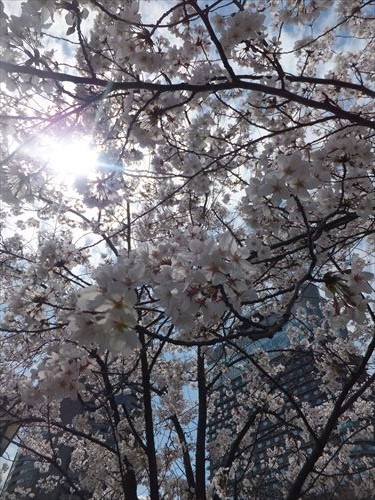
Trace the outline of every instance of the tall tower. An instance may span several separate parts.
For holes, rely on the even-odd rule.
[[[312,351],[303,347],[303,340],[307,329],[311,333],[322,320],[321,301],[318,289],[310,284],[302,293],[294,308],[294,313],[302,306],[306,312],[306,318],[314,318],[314,324],[300,323],[292,319],[289,324],[271,338],[252,339],[252,332],[244,328],[243,332],[246,336],[238,345],[239,349],[226,350],[222,348],[216,350],[211,354],[213,373],[217,373],[213,387],[211,403],[211,416],[208,432],[210,472],[211,478],[222,477],[222,486],[228,498],[239,499],[250,498],[254,500],[283,499],[282,488],[287,487],[289,479],[287,473],[291,464],[311,451],[312,440],[296,414],[296,407],[308,411],[327,402],[327,393],[324,389],[322,375],[318,369]],[[370,443],[357,442],[350,460],[359,460],[369,453],[375,457],[375,440]],[[277,314],[260,318],[261,326],[271,326],[278,320]],[[293,327],[295,336],[301,340],[301,347],[291,346],[288,334]],[[296,463],[297,468],[303,464]]]
[[[2,498],[17,498],[21,499],[32,498],[27,495],[32,495],[39,500],[75,500],[82,497],[70,492],[69,485],[64,474],[68,474],[71,452],[71,447],[64,445],[59,447],[57,452],[60,465],[60,469],[52,471],[57,478],[56,485],[47,492],[41,487],[41,483],[48,481],[50,473],[42,473],[35,467],[36,457],[19,447],[14,462],[4,486],[2,493]],[[81,404],[77,401],[69,399],[64,399],[61,404],[61,418],[62,424],[66,425],[70,424],[75,416],[79,414],[82,410]],[[24,494],[22,491],[29,492]]]

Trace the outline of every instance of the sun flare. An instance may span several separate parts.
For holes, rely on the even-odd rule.
[[[62,179],[72,178],[74,179],[79,176],[84,176],[94,172],[96,168],[98,153],[88,139],[65,139],[60,141],[54,140],[47,140],[45,159],[48,167],[53,175]]]

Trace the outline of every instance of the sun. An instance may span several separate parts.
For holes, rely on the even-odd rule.
[[[65,138],[60,140],[47,138],[44,142],[43,153],[44,160],[48,169],[54,177],[63,180],[73,180],[77,177],[82,176],[86,176],[96,171],[98,157],[98,153],[95,149],[89,138],[83,137],[81,138]]]

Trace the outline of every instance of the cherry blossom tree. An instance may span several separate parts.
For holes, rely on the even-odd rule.
[[[374,0],[267,0],[262,2],[241,0],[67,0],[0,1],[1,240],[1,367],[0,428],[21,427],[16,440],[22,450],[33,455],[47,491],[61,484],[77,498],[150,499],[265,498],[264,484],[277,479],[277,498],[312,498],[347,491],[351,498],[368,498],[375,489],[374,455],[360,445],[374,439],[374,327],[372,257],[374,249],[374,181],[375,77]],[[286,383],[285,373],[292,358],[311,368],[318,385],[318,401],[304,401],[296,381]],[[255,450],[261,439],[263,422],[270,423],[273,435],[285,437],[262,456],[262,473],[256,471]],[[225,411],[226,426],[214,427],[224,395],[236,403]],[[306,290],[319,290],[318,307],[306,300]],[[70,449],[68,462],[61,461],[61,448]],[[20,489],[13,498],[29,498],[29,492]],[[65,405],[77,409],[67,418],[62,409]],[[241,388],[235,386],[232,370],[237,370]],[[266,339],[283,339],[279,346]]]

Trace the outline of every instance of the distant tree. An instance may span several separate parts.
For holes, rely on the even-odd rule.
[[[251,452],[256,447],[261,421],[268,420],[290,437],[263,457],[268,476],[278,474],[280,499],[319,496],[343,487],[357,498],[368,498],[375,489],[374,456],[363,453],[352,459],[354,443],[374,439],[374,325],[373,294],[374,215],[375,53],[375,0],[266,1],[226,0],[207,1],[31,0],[0,2],[0,161],[1,371],[1,421],[23,428],[17,440],[48,478],[39,488],[52,488],[60,481],[78,498],[134,499],[140,497],[182,499],[226,498],[235,477],[238,498],[257,498],[261,491]],[[289,359],[310,359],[320,383],[321,404],[304,402],[294,385],[279,383]],[[242,374],[236,405],[226,414],[226,429],[209,443],[207,434],[223,390],[234,391],[228,361],[241,358]],[[277,335],[289,337],[276,365],[266,351],[243,348],[259,340]],[[297,303],[310,283],[322,290],[319,314]],[[78,400],[81,408],[70,424],[63,421],[60,401]],[[70,467],[62,467],[58,452],[63,445],[71,448]],[[277,472],[276,454],[286,452],[287,464]],[[209,462],[220,465],[208,479]],[[19,490],[16,498],[29,498],[27,490]]]

